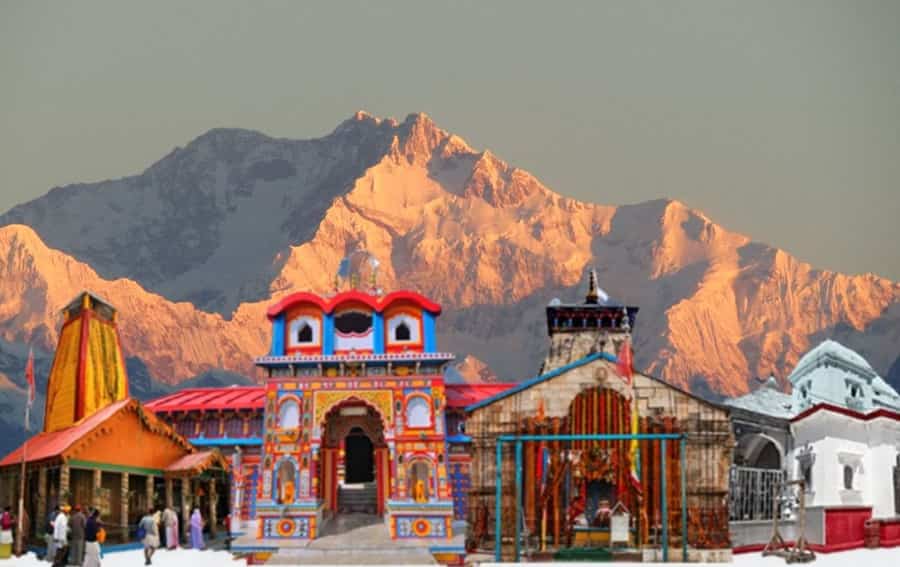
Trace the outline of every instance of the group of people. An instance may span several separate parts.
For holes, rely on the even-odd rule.
[[[179,545],[179,521],[177,512],[169,507],[161,511],[151,508],[141,519],[138,525],[138,533],[144,549],[145,565],[151,565],[153,556],[157,548],[175,549]],[[194,508],[190,520],[190,548],[201,550],[206,547],[203,536],[203,530],[205,523],[198,508]]]
[[[101,552],[100,545],[105,539],[105,533],[98,509],[88,507],[83,510],[78,504],[73,508],[67,505],[58,506],[49,514],[46,529],[47,552],[44,559],[52,562],[54,566],[76,565],[86,567],[101,567]]]
[[[85,567],[101,567],[101,551],[100,544],[105,541],[105,532],[103,524],[100,520],[100,511],[93,508],[87,508],[83,512],[81,506],[57,505],[48,516],[46,534],[47,552],[44,559],[52,562],[54,567],[76,566]],[[178,513],[169,506],[163,510],[151,509],[143,516],[138,524],[139,538],[144,548],[145,565],[151,565],[153,555],[158,548],[175,549],[180,545]],[[205,524],[199,510],[195,507],[190,522],[191,532],[190,543],[192,549],[204,549],[203,529]]]

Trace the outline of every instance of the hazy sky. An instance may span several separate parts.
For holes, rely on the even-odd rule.
[[[444,128],[534,174],[560,193],[599,203],[622,204],[666,196],[682,200],[728,228],[782,248],[819,267],[855,273],[871,271],[900,281],[900,1],[716,2],[447,2],[289,3],[267,2],[2,2],[0,16],[0,211],[42,194],[55,185],[132,175],[214,126],[244,127],[280,137],[305,138],[322,136],[358,109],[400,118],[413,111],[426,111]]]

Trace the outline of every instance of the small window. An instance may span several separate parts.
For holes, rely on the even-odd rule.
[[[801,397],[803,398],[807,398],[808,396],[808,392],[806,386],[801,386],[800,391]]]
[[[431,426],[431,413],[428,401],[421,396],[416,395],[409,398],[406,409],[406,425],[410,428],[425,428]]]
[[[853,490],[853,485],[854,471],[853,467],[849,465],[845,465],[843,469],[843,478],[844,488],[847,490]]]
[[[304,322],[299,330],[297,334],[297,342],[303,344],[313,343],[313,332],[312,328],[308,323]]]
[[[279,422],[278,424],[281,429],[295,429],[299,427],[300,420],[299,411],[299,405],[294,400],[287,400],[281,403],[279,410]]]
[[[399,342],[400,341],[407,341],[411,340],[411,332],[409,327],[406,322],[402,322],[395,328],[395,340]]]

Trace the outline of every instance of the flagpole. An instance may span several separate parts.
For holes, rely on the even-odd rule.
[[[16,547],[18,555],[21,556],[23,551],[24,509],[24,500],[27,452],[27,448],[30,413],[30,402],[27,401],[25,411],[25,423],[26,437],[22,449],[22,455],[20,473],[20,479],[17,521],[18,528],[16,536]]]

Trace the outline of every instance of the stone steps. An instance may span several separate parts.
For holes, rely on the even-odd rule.
[[[343,485],[338,488],[338,508],[341,513],[359,512],[360,513],[375,514],[377,507],[377,486],[373,483],[363,483],[365,484]]]

